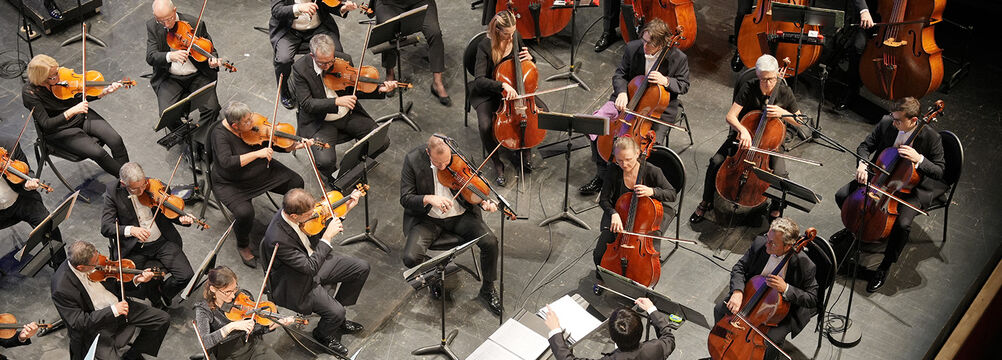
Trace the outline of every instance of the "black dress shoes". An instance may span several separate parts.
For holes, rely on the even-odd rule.
[[[333,351],[332,355],[336,353],[336,354],[346,356],[349,350],[339,341],[333,338],[323,340],[317,339],[321,344],[325,345],[328,349]]]
[[[706,212],[712,208],[704,204],[700,203],[695,211],[690,215],[689,222],[693,224],[699,223],[704,220]]]
[[[452,101],[450,96],[439,96],[439,95],[435,89],[434,83],[432,83],[430,87],[430,91],[432,95],[436,97],[441,104],[447,107],[451,107],[452,105]]]
[[[735,48],[734,54],[731,61],[731,67],[732,71],[737,72],[741,71],[744,67],[744,63],[743,63],[737,50]]]
[[[501,316],[502,310],[501,301],[497,291],[492,284],[487,286],[482,287],[479,293],[479,299],[484,302],[487,307],[491,312],[497,316]]]
[[[886,279],[887,271],[886,269],[878,268],[873,274],[867,285],[866,291],[870,293],[875,292],[881,288],[884,284]]]
[[[364,329],[363,325],[346,319],[341,326],[340,329],[343,334],[356,334],[362,332]]]
[[[615,32],[604,32],[599,38],[594,47],[595,52],[601,52],[608,48],[608,47],[617,40]]]
[[[596,175],[596,176],[591,179],[590,182],[578,188],[580,195],[592,195],[601,191],[603,183],[603,179]]]
[[[61,11],[58,7],[53,0],[47,0],[43,2],[46,9],[51,18],[55,20],[62,20],[63,17]]]
[[[289,110],[290,110],[294,109],[295,105],[294,104],[289,98],[282,96],[280,100],[282,106]]]

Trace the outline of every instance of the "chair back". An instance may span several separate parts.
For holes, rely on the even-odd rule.
[[[649,164],[657,166],[662,172],[675,190],[680,193],[685,189],[686,177],[684,165],[679,155],[670,148],[660,145],[653,146],[653,148],[647,160]],[[678,195],[679,201],[681,201],[682,196]]]
[[[746,68],[737,74],[735,78],[732,93],[732,102],[736,100],[738,93],[744,84],[749,82],[755,79],[757,75],[756,76],[755,68]]]
[[[815,278],[818,284],[817,295],[817,305],[818,323],[822,321],[827,308],[827,304],[828,300],[826,295],[834,282],[837,268],[836,267],[837,261],[835,253],[831,245],[827,240],[820,236],[816,236],[814,240],[808,244],[805,250],[806,254],[814,264],[816,269]]]
[[[468,74],[473,75],[475,70],[476,62],[477,45],[486,37],[486,31],[482,31],[471,38],[465,48],[463,55],[463,64],[465,69]]]
[[[942,140],[946,165],[944,171],[943,179],[946,184],[952,187],[959,181],[961,174],[965,158],[962,143],[957,135],[950,131],[941,131],[940,134]]]

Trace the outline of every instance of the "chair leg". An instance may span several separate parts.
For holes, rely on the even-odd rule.
[[[945,244],[947,240],[947,234],[948,226],[949,212],[950,204],[948,203],[947,202],[944,213],[943,232],[943,240],[942,238],[941,246],[945,245]]]
[[[482,270],[475,252],[475,249],[471,249],[470,251],[474,266],[476,272],[475,277],[477,281],[482,281],[483,277]]]
[[[275,211],[277,211],[281,208],[273,198],[270,193],[271,192],[267,192],[265,193],[268,199],[271,203],[275,209]]]
[[[53,164],[51,158],[47,157],[46,158],[45,162],[46,161],[52,169],[53,172],[60,181],[62,183],[72,192],[74,191],[74,187],[70,185],[66,179],[64,177]]]
[[[687,132],[690,142],[690,146],[695,144],[694,143],[691,127],[690,126],[687,115],[683,110],[682,114]]]
[[[465,69],[463,70],[464,76],[464,127],[468,127],[468,116],[470,108],[469,91],[469,86],[468,75]]]

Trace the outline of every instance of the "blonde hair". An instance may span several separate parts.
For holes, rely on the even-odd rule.
[[[639,145],[635,139],[631,137],[627,137],[623,136],[625,137],[620,137],[616,138],[613,145],[615,150],[618,151],[630,149],[638,153],[641,151]]]
[[[488,24],[487,32],[487,36],[491,41],[491,53],[492,59],[495,64],[499,63],[506,54],[503,49],[499,49],[499,44],[503,35],[502,30],[516,26],[516,20],[514,15],[508,10],[502,10],[495,15]]]
[[[46,82],[50,71],[52,67],[58,67],[59,65],[55,59],[45,54],[40,54],[33,57],[28,64],[27,69],[27,75],[30,83],[37,86],[43,86]]]

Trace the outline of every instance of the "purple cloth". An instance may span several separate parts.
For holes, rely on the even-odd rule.
[[[610,122],[614,120],[619,114],[619,111],[617,110],[613,101],[607,101],[604,105],[594,112],[592,115],[601,116],[608,118]],[[597,135],[589,135],[589,138],[593,141],[597,140]]]

